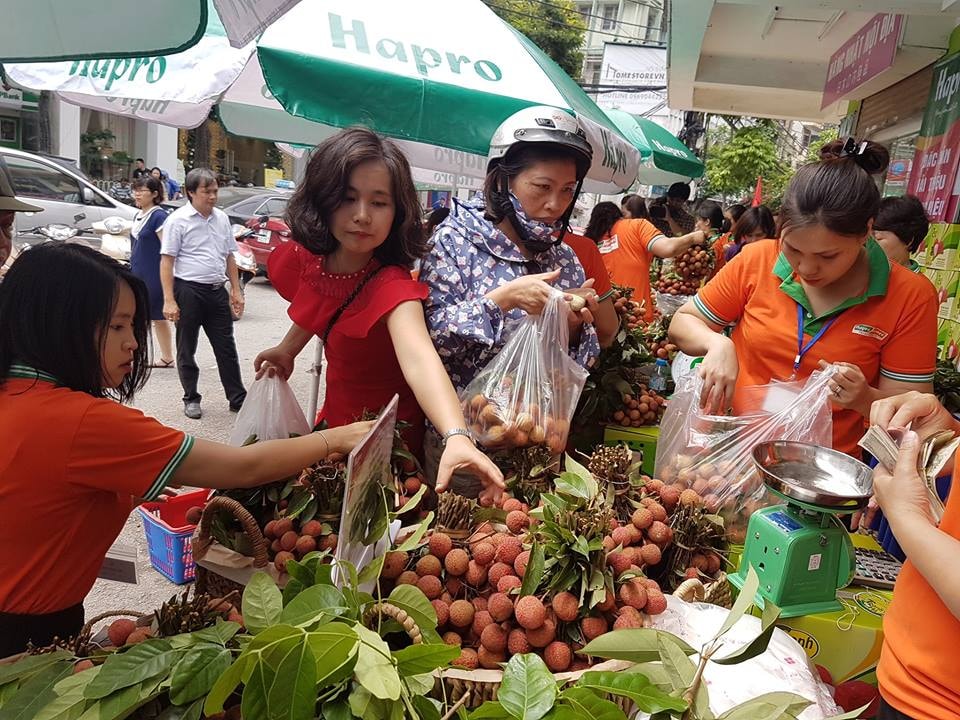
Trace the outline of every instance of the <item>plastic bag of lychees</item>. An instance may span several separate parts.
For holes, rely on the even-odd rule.
[[[514,326],[513,333],[499,352],[460,395],[465,416],[477,441],[490,450],[543,445],[558,455],[565,449],[571,420],[588,374],[569,354],[568,306],[561,291],[556,291],[551,296],[540,316],[528,315]]]

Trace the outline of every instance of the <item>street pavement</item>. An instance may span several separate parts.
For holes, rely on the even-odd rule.
[[[201,374],[199,388],[202,395],[203,418],[197,422],[183,416],[182,391],[175,369],[154,369],[146,387],[139,393],[134,404],[145,413],[172,427],[182,429],[200,439],[228,442],[236,415],[230,411],[220,383],[212,350],[202,332],[197,358]],[[136,585],[99,579],[84,602],[87,619],[105,611],[121,609],[151,611],[175,594],[183,591],[188,586],[178,586],[169,581],[151,566],[145,537],[139,513],[133,512],[128,520],[117,542],[137,549],[138,581]],[[242,372],[248,390],[254,378],[253,361],[258,352],[279,342],[290,325],[286,313],[287,304],[275,291],[266,279],[258,278],[248,284],[246,291],[246,306],[243,318],[234,325]],[[300,357],[290,383],[302,406],[306,410],[311,377],[306,371],[312,358],[314,346],[311,342]]]

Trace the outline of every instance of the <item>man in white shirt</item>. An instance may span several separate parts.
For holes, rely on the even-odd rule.
[[[188,172],[184,186],[189,202],[171,214],[162,227],[160,272],[164,295],[164,317],[176,323],[177,366],[184,393],[184,411],[187,418],[198,419],[202,416],[201,397],[197,389],[199,370],[195,358],[200,328],[204,331],[214,351],[221,381],[232,412],[239,411],[247,393],[243,385],[233,330],[231,307],[239,314],[244,302],[233,252],[237,249],[230,222],[226,214],[215,206],[219,189],[216,177],[210,169],[198,168]],[[231,290],[229,296],[224,286],[229,277]]]

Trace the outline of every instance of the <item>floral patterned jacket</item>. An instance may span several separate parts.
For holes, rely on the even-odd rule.
[[[531,261],[525,258],[510,239],[483,217],[484,202],[479,195],[466,203],[455,200],[450,215],[434,232],[431,249],[422,262],[419,279],[429,287],[429,294],[425,304],[427,326],[439,354],[457,391],[461,392],[495,355],[510,336],[510,327],[526,315],[522,310],[516,309],[504,313],[498,305],[484,296],[493,289],[520,277],[560,269],[560,277],[554,284],[559,290],[580,287],[585,281],[585,272],[570,246],[561,243],[538,255]],[[570,349],[571,356],[585,367],[599,354],[599,343],[593,325],[583,325],[578,347]]]

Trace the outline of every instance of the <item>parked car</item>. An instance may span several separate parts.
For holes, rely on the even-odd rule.
[[[94,223],[115,215],[132,221],[138,210],[111,197],[92,184],[82,173],[59,158],[55,160],[50,157],[10,148],[0,147],[0,167],[7,173],[16,195],[44,209],[42,214],[22,213],[23,218],[17,221],[18,227],[23,228],[38,225],[62,224],[73,227],[88,228]]]
[[[246,227],[254,231],[251,235],[244,238],[242,242],[251,250],[256,261],[258,275],[267,276],[267,264],[270,254],[278,247],[290,239],[290,230],[284,221],[277,217],[261,216],[252,218],[246,222]]]

